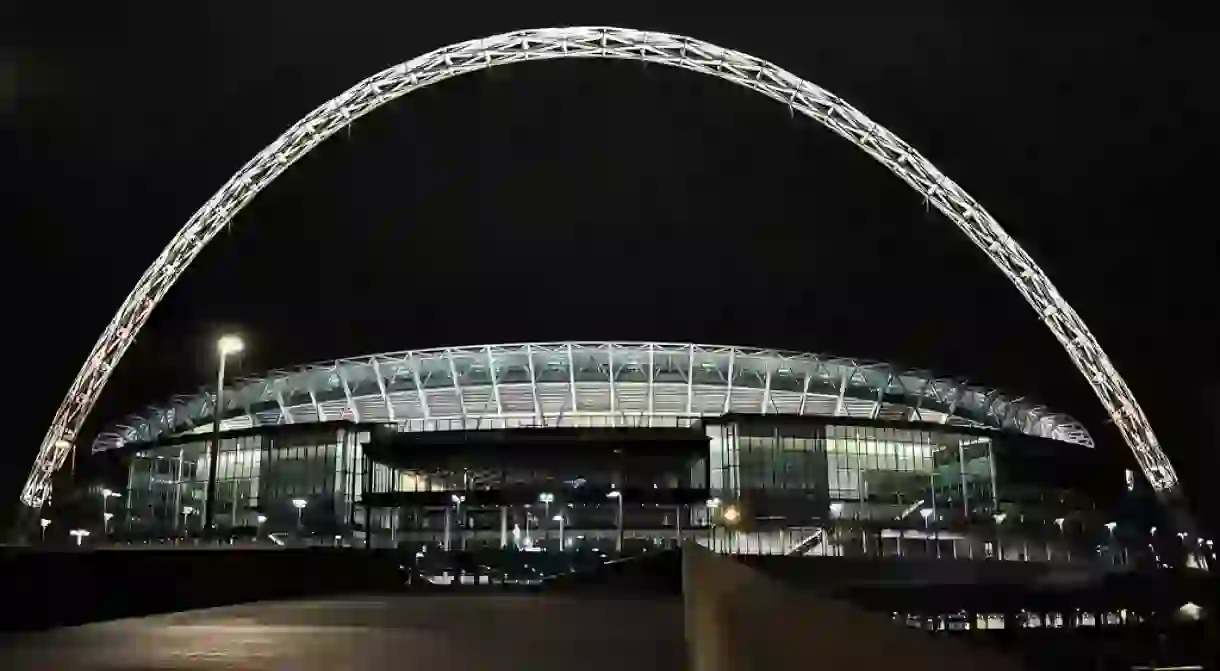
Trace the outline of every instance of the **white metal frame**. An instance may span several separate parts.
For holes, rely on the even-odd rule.
[[[486,345],[387,353],[316,363],[235,381],[225,391],[229,413],[221,420],[224,429],[244,428],[251,413],[263,423],[304,423],[339,418],[336,413],[323,414],[321,397],[341,401],[357,421],[394,424],[407,431],[527,426],[632,425],[675,425],[676,420],[733,413],[837,416],[876,419],[881,412],[907,420],[918,406],[925,422],[1016,432],[1091,447],[1094,443],[1086,430],[1072,418],[990,389],[879,363],[821,355],[735,346],[636,342],[565,342]],[[101,431],[92,445],[94,452],[186,433],[212,430],[212,391],[206,390],[194,397],[175,397],[174,415],[154,407]],[[537,366],[542,362],[560,369],[554,380],[540,380]],[[1001,415],[988,412],[988,403],[1007,402],[1011,410]],[[549,405],[541,399],[540,384],[563,402]],[[885,400],[885,389],[896,383],[903,398]],[[665,372],[676,373],[679,379],[658,379]],[[940,389],[956,393],[952,405]],[[667,371],[662,370],[664,359],[677,363]]]
[[[188,221],[144,273],[95,344],[54,417],[19,498],[27,505],[39,508],[49,494],[51,474],[63,463],[85,420],[117,364],[153,310],[200,251],[258,193],[299,158],[356,119],[401,96],[443,80],[504,64],[565,58],[603,58],[655,63],[711,75],[757,92],[785,104],[853,143],[919,192],[977,245],[1022,293],[1092,387],[1134,453],[1151,485],[1158,490],[1176,489],[1178,479],[1133,394],[1087,327],[1031,258],[974,199],[906,143],[837,96],[770,63],[750,55],[679,35],[609,27],[573,27],[524,30],[448,45],[372,75],[309,113],[244,165]]]

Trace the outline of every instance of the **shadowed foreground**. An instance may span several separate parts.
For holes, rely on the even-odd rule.
[[[9,671],[32,669],[108,669],[129,671],[159,669],[291,669],[296,670],[435,668],[545,671],[551,669],[617,670],[685,669],[681,600],[674,598],[630,599],[518,595],[423,596],[417,595],[264,602],[113,621],[0,637],[0,667]]]

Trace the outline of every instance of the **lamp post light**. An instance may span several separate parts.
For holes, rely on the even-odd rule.
[[[231,354],[240,353],[244,348],[244,344],[240,337],[230,334],[220,337],[217,342],[218,362],[217,384],[215,402],[213,409],[213,439],[209,448],[209,464],[203,515],[203,525],[206,530],[212,528],[214,519],[215,497],[218,457],[220,449],[220,438],[224,404],[223,397],[225,368],[227,357]]]
[[[41,541],[45,544],[45,536],[47,527],[53,522],[49,519],[45,518],[40,518],[41,536]]]
[[[1006,518],[1007,517],[1007,513],[1000,512],[993,515],[996,526],[997,554],[1002,562],[1004,558],[1002,540],[1000,527]]]
[[[69,534],[77,538],[76,539],[78,547],[82,545],[82,539],[90,535],[89,531],[85,529],[74,529],[69,532]]]
[[[554,495],[551,493],[541,493],[538,500],[544,504],[544,515],[543,519],[549,520],[551,518],[549,514],[549,504],[554,501]],[[543,544],[542,546],[544,549],[549,541],[549,524],[547,527],[543,528]]]
[[[1116,521],[1111,521],[1104,524],[1108,531],[1110,542],[1110,548],[1112,555],[1112,562],[1117,563],[1118,557],[1114,547],[1115,539],[1115,534],[1114,532],[1117,525]]]
[[[463,527],[462,520],[461,507],[466,498],[465,495],[452,494],[451,499],[454,505],[454,511],[451,515],[456,516],[459,527]],[[445,513],[444,546],[447,552],[450,548],[450,510],[446,508]],[[465,538],[464,533],[463,536],[463,545]]]
[[[116,498],[122,496],[118,493],[108,488],[102,488],[101,493],[103,504],[104,534],[109,534],[108,523],[111,515],[108,511],[108,502],[109,498]]]
[[[294,507],[297,511],[297,530],[300,531],[302,527],[302,513],[308,504],[307,500],[303,498],[294,498],[291,502]]]
[[[924,508],[919,511],[925,523],[925,555],[931,554],[928,551],[930,536],[930,518],[934,511],[930,508]]]
[[[261,535],[261,526],[265,523],[267,519],[266,515],[262,514],[258,514],[256,517],[256,534],[255,539],[257,540]]]
[[[555,515],[552,519],[555,521],[559,522],[559,548],[561,553],[565,551],[565,521],[563,513]]]
[[[189,531],[189,524],[188,520],[189,516],[195,513],[196,509],[192,506],[183,506],[181,513],[183,517],[183,526],[184,532]]]
[[[607,498],[617,499],[618,504],[617,525],[617,532],[616,549],[621,555],[623,548],[623,536],[624,530],[623,507],[623,497],[621,491],[617,490],[608,493]]]
[[[1064,524],[1067,518],[1061,517],[1054,520],[1054,524],[1058,527],[1061,539],[1061,543],[1065,544],[1065,550],[1067,557],[1067,561],[1071,562],[1071,555],[1070,548],[1066,546],[1066,543],[1064,529]]]

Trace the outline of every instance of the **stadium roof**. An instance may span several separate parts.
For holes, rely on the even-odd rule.
[[[1071,417],[998,390],[885,363],[798,352],[730,346],[634,342],[553,342],[456,347],[384,353],[317,363],[235,380],[223,392],[222,430],[337,420],[396,423],[411,431],[574,425],[635,426],[675,425],[683,418],[739,413],[837,416],[931,423],[1009,431],[1093,447],[1089,433]],[[193,395],[178,396],[108,427],[94,439],[94,451],[212,429],[215,389],[207,389]]]

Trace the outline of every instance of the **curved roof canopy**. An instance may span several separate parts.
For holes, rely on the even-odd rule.
[[[318,363],[232,381],[223,394],[222,430],[279,424],[340,420],[397,423],[409,431],[572,425],[672,426],[694,417],[739,413],[839,416],[934,423],[1010,431],[1092,447],[1090,434],[1071,417],[996,390],[883,363],[806,353],[732,346],[634,342],[553,342],[459,347],[385,353]],[[94,451],[212,429],[215,390],[203,390],[193,395],[179,396],[107,428],[94,439]]]

